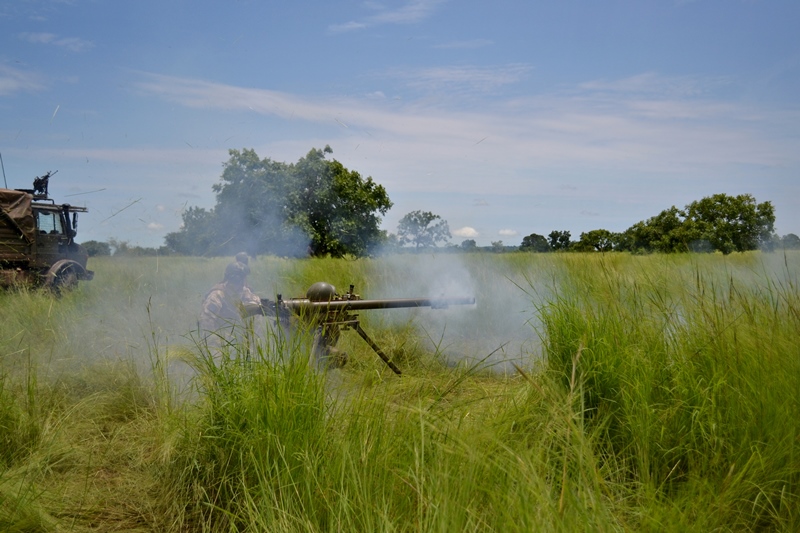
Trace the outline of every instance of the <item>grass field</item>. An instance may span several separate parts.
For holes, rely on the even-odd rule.
[[[728,255],[524,254],[409,255],[362,261],[253,259],[249,284],[262,296],[300,296],[311,283],[325,279],[344,291],[351,282],[364,298],[475,295],[475,307],[362,312],[363,326],[404,371],[396,377],[354,333],[344,333],[340,345],[352,358],[346,368],[322,374],[308,367],[307,342],[277,335],[262,322],[245,332],[249,341],[227,348],[223,358],[197,341],[196,321],[203,294],[222,276],[225,258],[102,258],[91,261],[96,277],[58,300],[36,291],[0,293],[0,531],[800,531],[800,253]]]

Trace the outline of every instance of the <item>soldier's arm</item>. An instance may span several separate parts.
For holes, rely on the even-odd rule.
[[[224,304],[222,294],[216,291],[209,294],[203,303],[203,307],[199,321],[200,327],[203,329],[213,330],[221,316]]]
[[[241,300],[243,308],[247,316],[252,316],[254,315],[265,314],[261,304],[261,299],[257,296],[246,286],[243,292]]]

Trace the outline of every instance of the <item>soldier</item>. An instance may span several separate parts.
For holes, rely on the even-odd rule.
[[[249,273],[249,266],[238,261],[230,263],[226,268],[223,281],[217,284],[209,291],[204,300],[199,323],[201,330],[206,333],[219,331],[220,329],[228,327],[232,329],[237,324],[241,324],[242,318],[262,313],[261,300],[246,285],[246,278]]]
[[[245,265],[248,265],[249,261],[249,257],[247,253],[245,252],[240,252],[235,255],[235,259],[236,261]]]

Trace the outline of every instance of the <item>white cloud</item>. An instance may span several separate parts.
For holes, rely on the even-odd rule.
[[[94,44],[90,41],[74,37],[65,37],[59,38],[56,34],[48,33],[31,33],[23,32],[18,34],[19,38],[28,42],[36,44],[49,44],[65,48],[74,52],[81,52],[93,48]]]
[[[32,33],[25,32],[18,34],[19,38],[28,42],[38,44],[47,44],[56,39],[56,35],[51,33]]]
[[[341,24],[331,24],[328,28],[331,33],[341,33],[384,24],[411,24],[420,22],[431,16],[437,5],[443,3],[443,0],[408,0],[401,6],[394,9],[388,9],[382,4],[372,2],[365,5],[373,10],[373,14],[369,15],[358,21],[352,21]]]
[[[475,49],[493,45],[494,41],[487,39],[473,39],[471,40],[453,41],[437,45],[433,48],[446,49]]]
[[[455,66],[435,67],[416,69],[390,69],[385,72],[386,76],[404,81],[409,87],[431,90],[438,90],[456,87],[465,87],[483,91],[490,91],[502,86],[516,83],[523,79],[533,68],[528,64],[510,64],[509,65],[489,67],[463,66]]]
[[[8,66],[0,64],[0,96],[5,96],[20,92],[29,92],[41,90],[44,86],[41,82],[38,75]]]
[[[366,24],[353,21],[348,22],[340,24],[333,24],[329,26],[328,30],[333,33],[342,33],[362,29],[368,26]]]
[[[672,98],[622,93],[597,96],[590,90],[578,97],[574,90],[505,101],[495,99],[478,110],[458,110],[456,97],[446,107],[421,101],[387,101],[362,98],[302,96],[262,89],[245,88],[198,80],[148,74],[138,86],[143,93],[191,108],[253,113],[315,126],[313,136],[271,142],[268,148],[273,156],[288,152],[302,155],[311,146],[333,145],[338,160],[376,178],[393,191],[456,191],[481,197],[490,194],[527,194],[567,187],[577,195],[596,194],[601,176],[649,174],[681,176],[714,168],[723,176],[732,165],[748,165],[761,168],[778,168],[800,164],[800,142],[794,134],[800,113],[788,109],[771,110],[702,98]],[[553,180],[551,174],[569,168],[571,178]],[[345,143],[358,151],[342,154],[340,147]]]
[[[147,224],[147,229],[151,231],[159,231],[163,229],[165,225],[155,222],[151,222]]]
[[[390,23],[399,24],[416,23],[429,17],[432,13],[437,5],[443,3],[443,0],[409,0],[404,5],[397,9],[391,10],[385,10],[369,18],[371,21],[377,23]]]
[[[479,232],[475,230],[475,229],[471,227],[466,226],[452,231],[453,236],[458,237],[474,238],[479,236]]]
[[[511,229],[500,229],[502,230],[498,231],[498,235],[503,236],[516,236],[519,234],[518,231]]]
[[[646,94],[656,95],[694,96],[709,92],[713,89],[730,84],[731,80],[725,77],[691,76],[662,76],[654,72],[644,73],[616,80],[594,80],[578,84],[577,89],[582,91],[609,93]]]

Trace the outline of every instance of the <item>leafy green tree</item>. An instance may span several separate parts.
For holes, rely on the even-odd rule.
[[[187,255],[205,255],[211,250],[216,238],[215,233],[215,212],[197,207],[191,207],[182,214],[183,225],[180,231],[168,233],[165,237],[165,243],[168,248],[180,254]]]
[[[696,237],[689,233],[684,223],[685,212],[673,206],[644,222],[639,222],[627,230],[628,237],[627,241],[629,245],[628,250],[635,251],[660,252],[664,253],[685,252],[690,250],[689,243],[697,241]]]
[[[332,152],[328,146],[323,150],[313,149],[292,168],[295,184],[289,196],[288,207],[292,224],[301,229],[310,237],[310,247],[313,255],[341,257],[346,254],[367,255],[372,247],[379,244],[385,236],[379,228],[381,219],[376,213],[384,215],[392,205],[384,187],[375,183],[370,177],[364,179],[358,172],[347,170],[338,160],[327,161],[324,154]]]
[[[596,229],[581,234],[578,244],[583,250],[590,251],[607,252],[613,250],[615,241],[615,237],[613,233],[604,229]]]
[[[759,203],[749,194],[734,196],[717,194],[691,203],[683,211],[674,206],[645,221],[636,223],[618,238],[617,249],[633,251],[661,252],[666,253],[694,251],[698,252],[718,250],[725,254],[735,251],[744,251],[771,246],[774,240],[774,210],[770,202]]]
[[[463,241],[462,240],[461,246],[462,250],[469,251],[474,251],[477,247],[476,241],[472,239],[468,239]]]
[[[178,253],[202,255],[231,255],[239,251],[247,251],[250,255],[269,254],[289,256],[329,254],[336,257],[347,254],[364,255],[386,238],[379,228],[381,217],[392,205],[384,188],[369,178],[364,179],[356,172],[348,170],[336,160],[329,161],[324,158],[333,151],[327,145],[324,150],[313,149],[296,163],[289,165],[266,158],[261,160],[253,149],[229,150],[230,159],[225,163],[220,181],[213,186],[217,203],[213,209],[191,208],[184,213],[182,230],[167,235],[166,244]]]
[[[724,254],[754,250],[770,243],[774,233],[774,208],[770,202],[757,203],[754,197],[749,194],[734,196],[723,194],[716,194],[688,204],[686,211],[686,229],[688,234],[696,239],[709,242],[712,247]]]
[[[451,235],[449,229],[448,223],[439,216],[432,213],[417,210],[407,214],[399,221],[397,234],[400,241],[403,245],[410,244],[414,245],[416,249],[436,246],[436,242],[447,242]]]
[[[555,230],[551,231],[548,237],[550,248],[555,251],[564,251],[569,249],[571,243],[570,239],[572,234],[568,231],[561,231]]]
[[[535,233],[529,235],[524,237],[520,246],[520,251],[533,252],[550,252],[550,245],[545,237]]]
[[[502,240],[498,241],[491,241],[492,251],[495,253],[502,253],[505,251],[505,247],[503,241]]]
[[[253,149],[229,150],[230,158],[223,166],[220,182],[213,185],[217,203],[214,209],[212,225],[206,233],[211,239],[207,252],[213,255],[231,255],[243,250],[253,255],[264,253],[282,255],[295,255],[306,251],[307,239],[287,223],[289,215],[286,198],[293,186],[293,181],[289,166],[284,163],[274,161],[268,158],[260,159]]]

